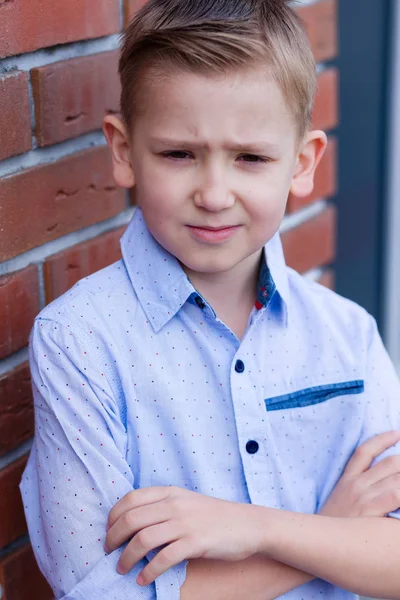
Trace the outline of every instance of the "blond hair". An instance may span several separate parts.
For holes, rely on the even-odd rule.
[[[316,86],[316,74],[315,63],[306,33],[298,16],[286,0],[147,0],[146,4],[138,11],[123,35],[119,69],[122,86],[121,101],[121,114],[128,127],[132,127],[134,115],[140,112],[139,92],[144,80],[149,77],[158,78],[176,69],[203,74],[215,74],[265,65],[279,85],[299,127],[299,133],[302,137],[310,126]]]

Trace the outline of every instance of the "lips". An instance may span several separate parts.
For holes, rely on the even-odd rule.
[[[205,227],[205,226],[197,227],[199,226],[188,226],[189,229],[193,237],[198,241],[205,243],[220,243],[226,241],[235,235],[238,230],[240,226]]]
[[[226,225],[218,227],[206,226],[198,225],[200,226],[194,225],[192,226],[188,226],[195,229],[201,229],[209,231],[221,231],[238,227],[237,225]]]

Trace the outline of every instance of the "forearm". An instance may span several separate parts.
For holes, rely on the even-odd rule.
[[[255,555],[248,559],[236,562],[231,562],[201,559],[197,559],[189,561],[186,580],[181,590],[181,600],[223,600],[227,598],[231,600],[243,600],[247,598],[254,600],[271,600],[312,580],[314,577],[262,555]]]
[[[339,518],[295,513],[260,507],[254,507],[260,512],[260,525],[263,537],[261,551],[267,556],[310,574],[357,594],[373,597],[377,596],[392,599],[400,599],[400,523],[391,518]]]

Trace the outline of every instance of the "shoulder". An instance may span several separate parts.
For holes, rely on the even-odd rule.
[[[125,268],[124,262],[121,260],[77,282],[72,288],[45,307],[38,316],[36,320],[47,321],[54,321],[70,328],[74,325],[80,328],[89,330],[96,322],[101,320],[103,314],[108,313],[112,317],[117,314],[117,307],[123,302],[132,302],[132,298],[136,298]]]
[[[288,276],[291,295],[291,308],[298,320],[306,320],[320,335],[323,330],[331,340],[350,345],[356,343],[358,348],[365,354],[376,331],[376,321],[363,307],[320,284],[308,279],[289,268],[288,269]]]
[[[36,318],[30,338],[32,352],[37,352],[38,348],[54,344],[75,354],[81,354],[80,349],[90,348],[92,357],[102,357],[104,363],[114,364],[114,360],[106,360],[114,349],[118,347],[118,336],[128,311],[134,320],[138,304],[137,297],[129,278],[123,261],[121,260],[81,280],[68,291],[44,308]],[[74,351],[72,343],[76,346]]]
[[[70,290],[45,307],[35,320],[30,337],[29,352],[29,359],[32,376],[37,388],[53,390],[55,395],[62,382],[76,392],[83,386],[91,389],[88,398],[92,392],[102,399],[102,406],[108,406],[113,410],[116,405],[122,421],[125,422],[125,405],[115,361],[110,349],[117,344],[111,319],[106,322],[104,315],[113,313],[111,307],[117,304],[120,297],[126,298],[130,292],[130,300],[134,294],[132,286],[129,287],[123,261],[118,262],[80,281]]]
[[[62,357],[70,363],[75,363],[81,370],[85,364],[85,371],[90,371],[100,364],[106,376],[110,381],[115,379],[114,367],[115,362],[111,354],[118,345],[118,329],[117,324],[121,322],[128,306],[131,310],[137,300],[125,268],[124,262],[121,260],[81,280],[68,291],[44,308],[36,318],[30,337],[30,355],[31,363],[42,356],[56,357],[59,363]]]

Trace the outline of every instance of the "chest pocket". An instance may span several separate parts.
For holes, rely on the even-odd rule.
[[[364,392],[364,380],[356,380],[345,382],[311,387],[271,398],[265,400],[266,407],[269,412],[274,411],[295,408],[311,406],[322,403],[333,398],[340,396],[354,394],[359,394]]]

